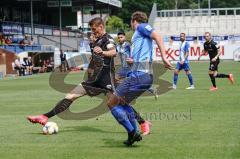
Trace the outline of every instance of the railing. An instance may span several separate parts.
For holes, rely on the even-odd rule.
[[[1,32],[5,35],[19,35],[30,34],[32,33],[31,24],[29,23],[25,23],[11,22],[5,21],[0,23],[0,28]],[[36,35],[56,36],[60,36],[60,30],[58,27],[54,26],[44,25],[34,24],[33,29],[33,34]],[[71,37],[78,37],[82,35],[80,32],[75,32],[67,30],[62,30],[61,33],[62,36]]]
[[[12,45],[1,45],[0,48],[13,52],[18,54],[18,53],[31,51],[38,52],[53,52],[55,47],[50,45],[28,45],[24,46],[16,44],[16,45],[14,44]]]
[[[57,46],[59,45],[60,47],[60,42],[57,41],[41,35],[38,35],[38,39],[41,38],[43,38],[44,39],[52,42],[55,43],[56,47]],[[69,45],[62,43],[61,44],[61,45],[68,48],[68,50],[77,50],[77,48],[75,48]],[[39,42],[38,41],[38,43],[39,43]]]
[[[157,11],[157,16],[160,17],[176,17],[193,16],[207,16],[211,15],[212,16],[229,15],[240,15],[240,8],[213,8],[211,9],[189,9],[171,10],[165,10]]]

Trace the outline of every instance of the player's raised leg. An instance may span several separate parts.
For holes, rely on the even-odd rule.
[[[34,123],[38,123],[44,125],[47,123],[48,119],[68,109],[69,107],[72,103],[74,101],[78,98],[85,95],[87,93],[81,83],[69,93],[65,96],[65,98],[59,101],[52,110],[44,114],[39,115],[35,116],[28,116],[27,118],[30,122]]]
[[[228,78],[232,85],[233,83],[234,85],[234,79],[233,74],[224,74],[220,73],[222,74],[216,73],[218,74],[214,77],[219,78]]]

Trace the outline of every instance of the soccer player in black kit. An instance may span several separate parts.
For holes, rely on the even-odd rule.
[[[212,84],[212,88],[211,86],[210,91],[215,91],[219,88],[217,88],[215,78],[228,78],[229,80],[232,84],[234,83],[234,79],[232,74],[222,74],[218,73],[218,66],[220,62],[219,56],[221,55],[220,46],[216,45],[218,44],[212,40],[211,34],[210,32],[206,32],[205,35],[205,40],[206,40],[204,44],[204,49],[202,53],[199,57],[198,60],[200,60],[201,56],[205,55],[207,52],[209,55],[210,61],[209,72],[209,76],[211,80]]]
[[[27,118],[30,122],[34,123],[38,123],[44,125],[47,123],[48,119],[68,109],[71,104],[78,98],[86,95],[91,96],[96,96],[102,93],[108,94],[107,93],[112,91],[112,83],[111,74],[114,69],[114,64],[113,57],[116,56],[116,49],[115,44],[113,39],[110,35],[105,32],[105,26],[103,20],[100,18],[94,18],[88,23],[96,39],[92,47],[93,51],[90,63],[88,69],[88,79],[77,86],[61,100],[57,103],[55,107],[47,113],[35,116],[28,116]]]
[[[87,95],[90,96],[96,96],[102,93],[106,94],[113,93],[114,81],[115,81],[114,76],[114,61],[113,59],[116,55],[116,49],[115,44],[113,38],[106,33],[104,23],[101,18],[93,18],[89,23],[92,30],[92,34],[89,34],[91,53],[92,53],[91,60],[89,64],[87,72],[88,74],[88,79],[77,86],[71,92],[66,95],[64,99],[60,100],[53,109],[48,112],[47,113],[35,116],[28,116],[27,118],[30,122],[34,123],[38,123],[44,125],[47,123],[48,119],[68,109],[73,102],[80,97]],[[146,122],[134,109],[136,119],[140,124]],[[143,131],[142,133],[147,133]]]

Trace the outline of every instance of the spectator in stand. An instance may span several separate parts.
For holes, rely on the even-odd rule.
[[[0,33],[0,45],[5,45],[5,41],[4,37],[2,33]]]
[[[5,40],[5,44],[7,45],[11,45],[12,43],[12,39],[11,41],[10,37],[7,37]]]
[[[15,60],[14,65],[14,69],[18,71],[18,75],[21,76],[25,76],[25,69],[21,62],[19,57]]]
[[[25,34],[24,39],[23,38],[20,42],[20,45],[23,47],[29,45],[31,45],[31,42],[29,38],[30,38],[29,35]]]
[[[30,45],[34,45],[34,39],[35,38],[31,37]]]
[[[66,55],[62,52],[64,51],[60,50],[60,55],[61,63],[60,68],[60,72],[64,71],[65,73],[66,69]]]

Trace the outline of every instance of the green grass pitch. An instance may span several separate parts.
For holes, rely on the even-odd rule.
[[[16,78],[8,78],[0,81],[0,159],[81,159],[85,158],[89,159],[96,158],[102,159],[106,158],[117,159],[123,158],[152,159],[236,159],[240,158],[240,89],[239,83],[240,67],[240,63],[234,62],[222,62],[219,66],[219,72],[227,73],[232,72],[235,76],[235,84],[231,85],[227,79],[217,79],[217,83],[219,90],[216,92],[209,92],[210,80],[207,73],[209,64],[205,62],[198,63],[192,62],[191,66],[196,88],[195,90],[184,90],[189,84],[184,72],[180,73],[178,88],[175,92],[172,90],[160,96],[156,102],[153,97],[143,97],[138,100],[135,106],[146,118],[150,113],[161,114],[158,118],[152,117],[152,133],[134,146],[129,148],[125,147],[121,142],[127,138],[125,131],[113,118],[109,112],[96,118],[82,121],[82,120],[73,121],[63,120],[57,117],[50,119],[58,124],[60,132],[56,135],[41,135],[42,127],[39,125],[34,125],[28,122],[25,117],[28,115],[35,115],[46,112],[52,108],[60,99],[64,97],[64,94],[56,91],[49,86],[49,74],[43,74],[26,77]],[[96,98],[83,97],[75,102],[71,107],[71,111],[78,112],[92,108],[102,101]],[[65,78],[66,83],[77,84],[84,74],[74,73]],[[162,78],[170,82],[172,81],[172,72],[168,71]],[[177,118],[171,117],[177,115]]]

